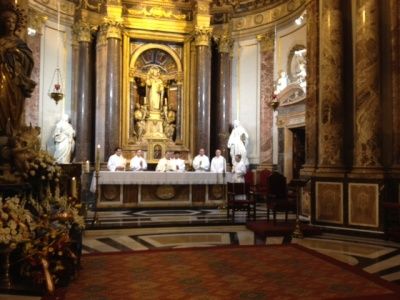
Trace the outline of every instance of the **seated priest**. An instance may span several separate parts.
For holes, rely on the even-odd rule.
[[[210,166],[210,162],[208,157],[205,155],[205,151],[203,147],[199,150],[199,154],[194,158],[193,163],[193,167],[196,172],[200,172],[209,171]]]
[[[122,150],[120,147],[116,147],[114,151],[115,151],[113,155],[110,156],[108,161],[107,166],[108,170],[113,171],[125,171],[126,161],[122,154]]]
[[[245,181],[244,177],[247,171],[246,166],[243,160],[242,161],[242,157],[240,154],[236,154],[238,155],[235,155],[235,164],[233,164],[232,171],[232,181],[238,183],[244,183]]]
[[[184,172],[185,170],[185,162],[184,160],[180,158],[181,154],[179,151],[175,151],[174,153],[174,157],[172,158],[172,162],[174,166],[176,172]]]
[[[133,171],[143,171],[147,169],[147,163],[143,156],[143,151],[139,149],[139,150],[136,151],[136,155],[130,160],[130,169]]]
[[[225,158],[221,155],[221,150],[219,149],[217,149],[215,153],[215,158],[214,156],[211,162],[211,172],[220,173],[224,173],[226,170],[226,162]]]
[[[156,171],[159,172],[175,171],[175,166],[171,160],[172,152],[168,151],[167,150],[164,157],[160,159],[156,167]]]

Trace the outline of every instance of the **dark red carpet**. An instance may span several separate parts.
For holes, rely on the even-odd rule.
[[[251,246],[212,248],[197,248],[173,250],[163,250],[87,255],[82,258],[83,268],[77,280],[70,285],[63,295],[65,300],[78,300],[163,299],[327,299],[400,299],[399,287],[377,277],[308,249],[295,245],[286,246]]]

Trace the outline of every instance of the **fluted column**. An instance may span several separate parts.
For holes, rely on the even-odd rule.
[[[90,30],[90,26],[87,22],[80,21],[76,26],[78,33],[79,52],[78,65],[78,81],[77,79],[78,91],[77,111],[76,118],[76,138],[75,161],[80,162],[88,159],[92,159],[93,151],[93,144],[92,146],[93,138],[92,123],[93,117],[92,96],[92,80],[93,80],[91,67],[92,63],[91,45],[92,39]]]
[[[271,31],[265,34],[256,37],[260,44],[261,57],[260,100],[260,163],[259,168],[264,169],[266,168],[272,170],[273,162],[273,110],[269,103],[274,92],[274,84],[273,75],[274,69],[275,33]]]
[[[196,69],[197,73],[196,80],[197,91],[196,96],[197,101],[196,118],[196,123],[197,135],[195,144],[196,150],[203,147],[208,155],[210,152],[210,89],[211,67],[211,55],[209,46],[211,33],[211,28],[207,27],[196,27],[195,30],[196,60]]]
[[[105,140],[107,141],[104,145],[104,155],[107,156],[113,153],[115,147],[119,146],[120,140],[120,124],[121,94],[121,65],[122,61],[121,28],[121,22],[109,20],[105,25],[107,29],[106,35],[107,41],[106,87],[105,102]]]
[[[106,128],[104,120],[105,116],[106,106],[106,89],[107,67],[107,25],[100,26],[97,34],[96,47],[96,62],[95,66],[96,78],[96,106],[95,135],[95,145],[101,145],[99,153],[101,162],[105,159],[104,145],[106,144],[105,139],[105,134]]]
[[[342,171],[344,166],[343,159],[344,114],[343,93],[343,20],[341,8],[341,0],[320,0],[320,47],[319,76],[320,80],[319,99],[320,103],[319,110],[319,146],[318,167],[319,171],[324,172]]]
[[[355,135],[353,167],[355,172],[359,171],[364,172],[368,169],[372,168],[376,169],[381,167],[382,157],[382,149],[381,130],[382,126],[381,109],[380,81],[379,24],[379,0],[357,0],[354,4],[356,22],[355,31],[355,94],[354,107],[355,111],[354,124]]]
[[[306,6],[307,18],[307,64],[306,68],[307,70],[307,89],[306,112],[305,122],[306,142],[305,162],[304,167],[301,171],[301,175],[310,175],[314,174],[317,164],[318,134],[318,95],[317,91],[318,83],[319,41],[318,43],[319,35],[319,13],[318,0],[310,0]]]
[[[218,43],[218,67],[217,96],[213,105],[216,111],[215,116],[216,119],[212,121],[216,126],[216,131],[214,134],[217,138],[217,143],[216,147],[221,150],[227,162],[229,154],[227,150],[227,143],[229,135],[229,127],[232,122],[231,117],[231,55],[232,41],[228,34],[224,34],[216,38],[216,42]]]

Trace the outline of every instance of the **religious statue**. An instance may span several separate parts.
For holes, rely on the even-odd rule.
[[[147,74],[146,80],[146,84],[148,87],[148,95],[150,111],[161,111],[164,89],[164,85],[162,80],[160,77],[160,72],[159,68],[153,66],[149,70]]]
[[[136,103],[135,106],[136,107],[134,112],[135,128],[135,134],[137,138],[137,141],[141,141],[143,136],[145,133],[145,125],[146,127],[145,119],[147,114],[147,110],[145,105],[142,105],[142,106],[138,103]]]
[[[278,95],[281,91],[285,89],[288,84],[288,78],[286,74],[286,72],[281,70],[279,73],[279,78],[278,78],[276,87],[275,91],[275,95]]]
[[[16,35],[16,32],[21,29],[23,22],[23,16],[20,10],[15,6],[11,4],[1,4],[0,9],[0,106],[0,135],[6,135],[10,136],[15,134],[20,128],[25,98],[30,97],[36,84],[30,77],[34,63],[31,50],[28,48],[27,44]]]
[[[175,126],[176,117],[176,113],[171,106],[169,110],[166,105],[165,105],[163,109],[164,116],[164,120],[163,125],[164,133],[168,139],[172,141],[173,140],[173,136],[175,132],[176,124]]]
[[[230,153],[232,160],[233,164],[235,164],[235,156],[237,155],[241,155],[241,158],[247,167],[249,163],[247,156],[247,152],[246,148],[248,143],[249,137],[248,133],[240,123],[239,120],[235,120],[234,123],[234,127],[231,133],[227,144],[228,148],[230,148]]]
[[[54,157],[57,163],[70,163],[73,151],[74,151],[75,143],[74,139],[75,135],[75,131],[71,125],[68,121],[70,117],[66,114],[64,114],[60,121],[56,124],[55,133],[54,131],[55,150]]]

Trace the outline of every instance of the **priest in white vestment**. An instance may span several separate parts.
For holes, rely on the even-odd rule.
[[[172,158],[172,162],[175,167],[175,171],[178,172],[184,172],[185,170],[185,162],[184,160],[180,158],[180,154],[181,155],[179,151],[175,151],[177,152],[174,152],[174,158]]]
[[[205,155],[205,151],[202,147],[199,151],[199,154],[194,158],[193,163],[193,167],[196,172],[200,172],[209,171],[210,165],[210,161],[208,157],[208,156]]]
[[[172,160],[171,159],[172,153],[168,151],[165,153],[165,157],[161,158],[158,163],[156,167],[156,171],[158,172],[162,172],[175,171],[175,166]]]
[[[226,172],[226,162],[225,158],[221,155],[221,150],[219,149],[217,149],[215,153],[216,156],[212,159],[211,164],[211,172],[219,173],[223,173]]]
[[[237,154],[235,157],[235,164],[233,164],[232,171],[232,181],[238,183],[244,183],[245,181],[244,177],[247,171],[246,165],[245,164],[240,154]]]
[[[147,169],[147,163],[143,156],[143,152],[140,149],[136,151],[136,155],[131,159],[130,164],[130,169],[133,171],[143,171]]]
[[[122,154],[122,149],[119,147],[117,147],[114,154],[110,156],[107,165],[107,167],[109,171],[125,171],[126,161]]]

